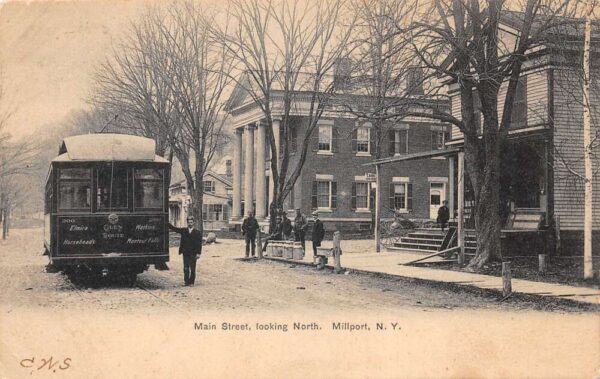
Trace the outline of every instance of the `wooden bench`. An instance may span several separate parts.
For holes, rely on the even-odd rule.
[[[300,242],[290,241],[284,241],[270,241],[267,247],[266,253],[270,257],[280,257],[288,259],[297,260],[304,260],[304,250]]]

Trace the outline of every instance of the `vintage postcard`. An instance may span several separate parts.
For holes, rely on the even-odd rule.
[[[595,1],[547,0],[220,0],[44,0],[34,1],[0,0],[0,378],[600,378],[600,66],[600,11]]]

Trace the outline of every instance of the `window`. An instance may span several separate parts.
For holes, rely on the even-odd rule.
[[[408,129],[404,129],[406,130],[395,130],[394,133],[394,150],[393,148],[394,153],[399,155],[402,154],[407,154],[408,152]]]
[[[224,206],[221,204],[203,204],[203,220],[208,221],[221,221],[225,220],[224,215]]]
[[[98,210],[127,209],[128,205],[127,192],[128,194],[129,173],[126,168],[116,167],[112,164],[108,164],[99,168],[97,172],[97,184],[96,188],[97,206]]]
[[[413,95],[424,95],[423,80],[423,70],[419,67],[410,67],[407,72],[407,90],[408,94]]]
[[[214,193],[215,191],[215,182],[213,181],[203,181],[203,191],[207,193]]]
[[[64,210],[89,210],[91,203],[91,169],[73,169],[61,169],[59,177],[59,209]]]
[[[369,210],[369,183],[365,182],[356,182],[356,209],[363,210]]]
[[[412,210],[412,184],[407,181],[405,182],[396,182],[390,183],[390,208],[395,210],[407,212]]]
[[[163,205],[163,189],[164,185],[163,178],[163,170],[159,169],[135,169],[135,202],[134,204],[136,208],[162,209]]]
[[[318,151],[331,152],[332,142],[332,127],[329,125],[319,125],[318,146]]]
[[[431,133],[431,150],[439,150],[443,149],[445,144],[446,138],[446,133],[443,131],[432,130]]]
[[[329,210],[337,208],[337,183],[333,181],[329,180],[317,180],[313,182],[312,199],[312,208],[317,209],[324,209]]]
[[[330,190],[330,181],[320,181],[316,183],[318,184],[317,191],[317,208],[330,208],[330,201],[331,197]]]
[[[510,128],[516,128],[523,127],[527,125],[527,77],[523,77],[519,79],[516,89],[514,102],[512,111],[511,116],[511,123]]]
[[[403,183],[399,184],[394,184],[394,209],[401,210],[403,210],[407,208],[406,195],[406,183]]]
[[[370,129],[368,128],[358,128],[357,131],[357,152],[360,153],[369,153],[370,151]]]

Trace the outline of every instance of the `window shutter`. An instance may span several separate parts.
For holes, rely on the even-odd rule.
[[[314,209],[318,208],[317,193],[318,189],[317,191],[318,182],[317,181],[313,181],[312,190],[312,208]]]
[[[437,150],[437,131],[432,130],[430,131],[431,143],[431,150]]]
[[[407,183],[407,209],[408,211],[412,211],[413,207],[412,188],[412,183]]]
[[[396,153],[395,148],[395,130],[390,130],[388,131],[389,151],[389,155],[392,156]]]
[[[399,143],[400,147],[399,152],[401,154],[407,154],[409,149],[408,148],[408,135],[409,131],[408,129],[406,130],[401,130],[399,134]]]
[[[331,188],[331,207],[332,209],[336,209],[337,207],[337,182],[332,182],[334,181],[330,182]]]
[[[352,191],[351,206],[351,210],[356,210],[356,200],[357,188],[356,182],[352,182]]]
[[[369,138],[370,148],[369,153],[373,155],[375,155],[376,143],[375,144],[376,140],[375,131],[373,128],[370,128],[369,133]]]
[[[352,132],[352,143],[351,141],[352,147],[352,153],[356,153],[357,151],[357,131],[355,128]]]
[[[390,199],[389,208],[392,210],[396,209],[395,208],[395,187],[394,183],[390,183],[389,188],[389,201]]]
[[[289,132],[290,133],[289,138],[290,136],[290,152],[292,153],[296,153],[297,149],[297,129],[295,128],[291,128]]]
[[[335,153],[339,152],[339,139],[338,128],[336,127],[332,127],[332,152]]]

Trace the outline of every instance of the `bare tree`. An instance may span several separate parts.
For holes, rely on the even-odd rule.
[[[502,147],[506,141],[511,121],[514,101],[525,56],[529,49],[544,41],[547,32],[564,21],[563,17],[573,15],[574,8],[569,1],[531,0],[509,4],[501,0],[472,1],[464,2],[460,0],[435,0],[428,13],[436,16],[417,24],[418,28],[412,35],[415,51],[424,65],[436,73],[448,77],[458,84],[461,104],[461,119],[448,114],[439,117],[458,127],[463,132],[466,170],[474,192],[475,202],[474,215],[478,246],[475,258],[468,264],[470,269],[480,268],[489,260],[501,258],[500,235],[502,223],[498,210],[500,199],[500,165],[502,157]],[[518,24],[519,35],[514,44],[505,44],[498,38],[500,21],[505,16],[511,16]],[[501,87],[504,82],[506,86],[502,110],[498,108],[501,98]],[[480,111],[483,117],[481,130],[478,115]],[[475,98],[480,100],[480,107],[476,106]]]
[[[173,3],[164,9],[151,9],[132,28],[132,34],[100,69],[96,77],[98,92],[93,98],[103,107],[124,115],[124,120],[133,120],[133,124],[140,133],[165,142],[164,149],[168,147],[180,162],[192,200],[192,213],[202,226],[203,176],[213,157],[226,144],[226,135],[223,129],[226,118],[222,110],[225,104],[225,91],[230,82],[228,74],[231,70],[231,60],[225,52],[225,48],[221,42],[210,38],[206,28],[207,20],[211,19],[211,13],[200,8],[191,1]]]
[[[270,221],[274,223],[276,214],[282,209],[284,200],[293,189],[303,167],[313,132],[325,109],[332,104],[332,95],[336,88],[332,75],[335,64],[343,57],[354,21],[346,17],[345,11],[347,2],[343,0],[328,1],[324,0],[293,1],[273,0],[230,0],[226,15],[226,26],[213,26],[212,31],[216,39],[222,41],[228,50],[228,54],[235,59],[238,76],[233,78],[260,108],[264,116],[271,155],[281,159],[271,159],[271,169],[274,186],[271,203],[269,207]],[[297,108],[304,108],[307,125],[304,135],[300,135],[299,157],[293,165],[289,157],[292,146],[292,119]],[[273,109],[281,111],[280,130],[280,143],[275,141],[273,130]]]
[[[374,150],[373,154],[376,159],[381,158],[381,145],[387,136],[386,132],[391,125],[388,121],[399,117],[398,106],[404,104],[406,96],[423,95],[423,79],[418,61],[411,52],[410,40],[405,37],[410,29],[417,9],[414,5],[401,0],[356,0],[351,4],[357,20],[352,32],[351,42],[353,49],[348,61],[351,74],[349,89],[343,93],[337,93],[339,102],[358,119],[371,122],[373,132]]]
[[[25,175],[31,173],[34,168],[34,160],[38,150],[38,144],[31,142],[35,140],[29,136],[20,140],[16,141],[7,130],[7,122],[10,116],[10,112],[0,107],[0,220],[2,223],[2,240],[7,237],[10,220],[11,208],[20,201],[20,197],[23,187],[19,185],[19,176]],[[2,77],[0,72],[0,106],[4,105],[3,102],[5,95],[1,81]]]

